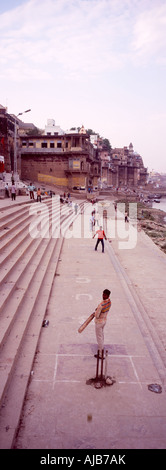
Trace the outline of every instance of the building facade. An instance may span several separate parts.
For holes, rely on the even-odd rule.
[[[102,187],[103,184],[115,187],[134,187],[145,184],[147,179],[147,170],[143,164],[142,157],[134,151],[131,144],[129,148],[125,147],[121,149],[118,148],[112,149],[110,153],[100,142],[100,147],[93,145],[87,133],[79,132],[59,134],[55,135],[21,136],[21,178],[25,179],[48,183],[70,188],[93,188]]]
[[[103,139],[97,135],[89,135],[83,127],[64,132],[60,126],[56,126],[54,119],[48,119],[44,131],[39,132],[35,135],[36,127],[32,124],[25,124],[14,115],[9,115],[6,108],[0,105],[0,155],[4,157],[4,166],[6,172],[10,172],[16,169],[23,180],[30,180],[41,183],[49,183],[57,186],[71,189],[74,188],[101,188],[102,186],[125,187],[135,187],[145,185],[148,175],[141,156],[134,151],[132,143],[127,147],[110,149],[105,144]]]
[[[49,134],[37,136],[27,136],[25,135],[21,137],[21,175],[22,179],[43,182],[57,185],[58,186],[67,187],[71,189],[77,187],[86,188],[90,185],[97,184],[99,173],[99,162],[95,162],[95,151],[92,144],[90,142],[88,134],[80,132],[49,135]]]
[[[138,153],[134,151],[132,143],[130,143],[129,147],[117,148],[112,149],[111,154],[112,184],[117,187],[133,187],[142,186],[146,184],[148,175],[147,170],[144,166],[142,158]]]
[[[83,132],[81,127],[80,132],[68,132],[62,134],[30,136],[25,135],[21,137],[21,178],[25,179],[48,183],[70,188],[91,188],[102,187],[103,184],[115,187],[136,187],[140,185],[145,185],[147,178],[147,169],[144,167],[142,157],[133,150],[132,143],[128,147],[120,148],[116,148],[109,151],[101,144],[97,146],[91,142],[88,133]]]
[[[6,108],[1,105],[0,106],[0,155],[4,157],[4,169],[7,173],[8,172],[14,171],[14,147],[15,127],[15,120],[12,116],[7,113],[7,108]]]

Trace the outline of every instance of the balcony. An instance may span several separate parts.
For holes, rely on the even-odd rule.
[[[48,154],[61,153],[76,153],[76,152],[80,154],[83,153],[85,154],[86,152],[88,155],[87,149],[79,147],[64,148],[60,147],[52,147],[54,148],[46,147],[40,147],[40,148],[29,145],[30,146],[22,146],[21,149],[21,153],[24,154],[30,153],[35,154],[50,153]]]
[[[101,172],[99,169],[97,172],[92,170],[92,168],[89,172],[89,176],[92,177],[96,177],[94,176],[99,177],[101,176]]]
[[[48,147],[42,148],[37,148],[29,146],[30,147],[21,147],[21,154],[36,154],[34,155],[41,154],[45,154],[47,153],[53,155],[51,154],[60,153],[64,153],[64,152],[69,150],[67,149],[63,150],[62,148],[46,148]]]
[[[88,173],[88,169],[86,168],[80,169],[82,168],[73,168],[67,167],[69,168],[65,169],[65,173],[70,174],[74,174],[76,173],[79,174],[77,173],[86,174]]]
[[[73,152],[82,152],[84,149],[81,147],[72,147],[69,149]]]

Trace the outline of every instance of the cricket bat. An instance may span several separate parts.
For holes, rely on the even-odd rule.
[[[79,328],[78,331],[80,333],[84,330],[93,319],[95,315],[95,313],[92,313],[84,322]]]

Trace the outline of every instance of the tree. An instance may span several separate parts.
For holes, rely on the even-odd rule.
[[[34,136],[39,135],[43,133],[43,130],[40,129],[34,126],[34,128],[32,129],[30,129],[25,133],[29,136]]]
[[[103,139],[103,145],[108,149],[106,150],[111,151],[111,145],[108,139],[106,138]]]
[[[79,132],[81,128],[79,127],[71,127],[70,129],[71,131],[75,131]]]
[[[92,135],[98,135],[98,136],[100,135],[91,129],[88,129],[86,130],[87,134]]]

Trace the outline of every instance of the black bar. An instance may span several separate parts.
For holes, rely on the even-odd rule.
[[[97,361],[96,374],[96,381],[98,378],[99,364],[99,351],[98,349],[97,356]]]
[[[101,362],[101,379],[103,379],[103,369],[104,355],[104,349],[102,349],[102,353]]]

